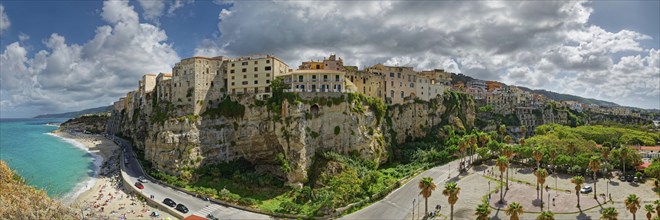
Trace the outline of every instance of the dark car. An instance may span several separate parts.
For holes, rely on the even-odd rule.
[[[135,185],[138,189],[144,189],[143,183],[142,185],[140,182],[136,182]]]
[[[626,181],[629,182],[633,182],[634,178],[632,175],[628,175],[627,177],[626,175]]]
[[[163,201],[163,203],[171,207],[175,207],[176,205],[176,203],[172,200],[169,198],[165,198]]]
[[[189,211],[187,207],[186,206],[182,204],[178,204],[175,209],[183,213],[187,213]]]

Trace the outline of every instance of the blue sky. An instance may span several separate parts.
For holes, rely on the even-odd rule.
[[[660,109],[660,54],[660,1],[541,1],[537,2],[513,1],[448,1],[436,2],[396,1],[323,2],[303,1],[282,2],[260,1],[238,1],[234,2],[179,0],[143,1],[0,1],[0,38],[1,58],[0,117],[30,117],[38,114],[69,111],[109,104],[136,87],[138,78],[145,73],[168,72],[179,59],[196,55],[229,55],[272,54],[282,58],[295,68],[303,60],[320,59],[333,52],[341,56],[348,65],[367,66],[378,63],[412,66],[419,70],[441,68],[482,79],[606,100],[629,106]]]

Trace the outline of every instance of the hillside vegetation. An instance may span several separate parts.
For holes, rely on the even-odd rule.
[[[26,185],[24,180],[10,169],[5,162],[0,160],[0,219],[75,219],[73,210],[48,197],[46,191],[37,189],[30,186]]]

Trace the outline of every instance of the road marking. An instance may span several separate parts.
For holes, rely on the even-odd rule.
[[[210,204],[212,205],[207,206],[200,210],[194,213],[195,215],[204,217],[213,212],[221,208],[221,206],[214,204]]]

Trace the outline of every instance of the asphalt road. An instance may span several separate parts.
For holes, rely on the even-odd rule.
[[[448,175],[451,174],[452,179],[457,176],[458,159],[447,164],[432,168],[418,175],[391,193],[383,199],[369,206],[358,211],[343,217],[340,219],[404,219],[413,212],[413,206],[414,208],[414,214],[416,218],[420,212],[424,213],[424,201],[423,197],[419,196],[419,192],[418,183],[420,179],[427,176],[434,178],[434,183],[437,185],[436,192],[444,187],[445,182],[448,181]],[[433,205],[429,203],[429,209],[431,210]]]
[[[270,216],[255,213],[215,204],[163,185],[147,181],[147,183],[143,183],[144,187],[141,191],[147,196],[153,195],[156,201],[162,202],[165,198],[169,198],[178,204],[184,204],[190,211],[183,216],[188,216],[196,213],[200,216],[205,217],[207,213],[211,213],[216,217],[223,219],[270,219]],[[133,152],[129,142],[119,138],[115,138],[122,148],[122,168],[129,177],[128,178],[133,185],[139,176],[146,176],[144,170],[138,165],[138,161]],[[128,163],[125,163],[124,157],[126,158]]]

